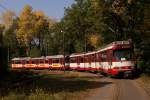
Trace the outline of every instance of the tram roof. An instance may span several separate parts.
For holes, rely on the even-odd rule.
[[[97,52],[101,51],[105,51],[105,50],[113,48],[115,45],[128,45],[132,43],[129,41],[115,41],[105,46],[102,46]]]
[[[47,60],[49,58],[63,58],[65,56],[61,55],[54,55],[52,56],[46,56]]]
[[[13,60],[28,60],[32,58],[28,57],[19,57],[17,58],[18,57],[11,59]]]
[[[72,57],[83,56],[86,54],[84,53],[74,53],[69,56]]]
[[[31,58],[34,60],[39,60],[47,58],[43,56],[41,57]]]
[[[75,57],[80,56],[84,56],[92,54],[95,54],[96,52],[95,50],[94,52],[90,52],[82,53],[75,53],[70,55],[70,57]]]

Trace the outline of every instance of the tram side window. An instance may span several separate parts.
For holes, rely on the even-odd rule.
[[[49,61],[47,60],[45,60],[45,63],[49,63]]]
[[[100,61],[99,60],[99,56],[97,52],[96,57],[96,62]]]
[[[14,62],[12,59],[11,64],[15,64],[15,60]]]
[[[32,63],[33,64],[38,64],[38,61],[37,60],[33,60]]]
[[[44,60],[40,60],[40,63],[44,63]]]
[[[107,61],[107,53],[106,52],[102,52],[101,57],[103,59],[100,59],[104,62]]]
[[[26,61],[24,60],[22,60],[22,64],[25,64]]]
[[[60,58],[60,63],[63,64],[64,60],[63,58]]]
[[[91,61],[94,62],[95,62],[95,54],[92,54],[91,57]]]
[[[70,59],[68,55],[65,59],[65,63],[69,63]]]
[[[36,64],[36,63],[35,59],[33,62],[32,60],[32,64]]]
[[[19,61],[15,61],[15,64],[21,64],[21,61],[17,60]]]
[[[52,60],[50,59],[48,61],[50,65],[52,62]]]
[[[53,59],[53,63],[59,63],[59,59]]]
[[[26,64],[30,64],[30,62],[28,61],[26,61]]]
[[[112,49],[109,53],[109,62],[112,62],[113,57],[113,53]]]
[[[81,57],[80,59],[81,63],[84,63],[84,57]]]
[[[74,57],[70,59],[71,64],[72,63],[76,63],[76,57],[75,59]]]
[[[88,56],[85,56],[84,58],[85,60],[83,61],[88,62],[89,61],[88,58]]]

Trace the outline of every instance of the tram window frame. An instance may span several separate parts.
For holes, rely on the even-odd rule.
[[[45,63],[49,63],[49,60],[45,60]]]
[[[59,63],[60,62],[58,58],[54,58],[56,59],[52,59],[52,63]]]
[[[77,57],[71,57],[70,59],[70,63],[76,63],[77,61]]]
[[[99,62],[99,55],[100,54],[96,53],[96,62]]]
[[[30,61],[28,60],[27,59],[26,64],[30,64]]]
[[[69,56],[66,56],[65,59],[65,63],[69,63],[70,61],[70,60]]]
[[[109,59],[108,57],[110,63],[111,62],[113,61],[113,50],[110,50],[109,53]]]
[[[59,61],[62,65],[64,60],[63,58],[59,58]]]
[[[95,62],[95,54],[92,54],[91,57],[91,62]]]
[[[33,64],[37,64],[37,61],[36,60],[32,60],[31,63]]]
[[[101,52],[96,53],[98,54],[98,62],[101,62],[102,61]]]
[[[34,64],[39,64],[40,63],[39,60],[32,60],[31,63]]]
[[[80,63],[84,63],[84,57],[81,56],[80,59]]]
[[[77,64],[79,65],[81,61],[80,62],[80,57],[77,57]]]
[[[89,62],[89,57],[88,56],[84,56],[84,62],[87,62],[85,63]]]
[[[26,62],[25,60],[22,60],[22,61],[23,66]]]
[[[42,64],[40,63],[45,63],[45,62],[42,58],[42,61],[40,58],[39,63]]]
[[[13,60],[11,60],[11,64],[15,64],[15,61]]]
[[[91,63],[92,62],[91,59],[91,55],[88,55],[88,59],[89,61],[87,62]]]
[[[107,52],[105,51],[104,50],[101,54],[101,60],[102,62],[106,62],[107,60]]]
[[[113,50],[109,50],[107,53],[108,59],[109,64],[112,65],[113,57]]]
[[[52,61],[52,59],[48,59],[48,63],[50,64],[54,63]]]
[[[21,64],[21,61],[19,60],[15,60],[15,64]]]

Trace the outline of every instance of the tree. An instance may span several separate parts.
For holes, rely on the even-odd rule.
[[[11,11],[12,10],[8,10],[4,12],[3,12],[1,16],[1,21],[4,26],[5,26],[5,30],[6,30],[13,24],[13,20],[17,17],[16,16],[15,12]]]
[[[138,19],[138,24],[135,25],[135,29],[140,35],[138,36],[141,36],[137,39],[139,39],[138,42],[136,38],[135,37],[134,40],[136,44],[137,49],[139,49],[140,53],[141,54],[137,56],[140,56],[141,59],[140,60],[144,61],[145,66],[144,64],[144,66],[140,66],[143,71],[149,74],[150,72],[150,54],[149,56],[150,52],[150,30],[149,32],[150,24],[150,2],[147,0],[144,1],[144,2],[141,0],[138,6],[139,7],[140,7],[137,13],[136,12],[136,16],[139,20]],[[138,18],[137,16],[138,14]],[[136,42],[135,40],[136,39]]]
[[[50,37],[50,32],[52,31],[54,26],[56,22],[53,20],[45,16],[45,14],[41,11],[35,11],[34,13],[36,20],[36,22],[34,28],[35,32],[34,30],[35,35],[34,33],[34,38],[36,38],[39,42],[38,47],[41,51],[41,55],[43,56],[48,54],[48,48],[50,47],[49,45],[51,41],[50,42],[51,35]]]
[[[18,49],[18,42],[16,38],[16,30],[18,26],[17,20],[18,21],[17,19],[13,19],[13,21],[11,25],[10,24],[9,28],[5,29],[4,34],[3,40],[4,42],[4,46],[8,48],[8,60],[9,60],[14,57],[19,56]]]
[[[90,35],[91,37],[93,33],[97,33],[96,36],[98,37],[102,36],[101,34],[103,30],[102,19],[102,10],[103,6],[102,5],[104,1],[102,0],[101,1],[97,0],[76,0],[76,3],[72,4],[72,6],[68,8],[66,8],[65,13],[65,15],[63,19],[62,18],[63,27],[68,29],[67,30],[65,37],[66,36],[68,44],[66,44],[68,48],[69,48],[73,50],[68,52],[70,53],[75,52],[84,52],[94,50],[97,48],[93,47],[90,41],[89,42]],[[100,43],[97,45],[99,46],[102,44]],[[101,40],[99,41],[98,39],[98,42],[101,42]],[[73,47],[75,49],[72,49]]]
[[[29,55],[30,48],[32,39],[33,39],[34,30],[34,26],[35,22],[32,10],[32,7],[28,5],[26,5],[23,9],[23,10],[20,15],[19,18],[18,24],[17,35],[16,33],[17,37],[18,42],[19,40],[20,48],[21,48],[25,50],[26,48],[27,53],[26,51],[26,55]]]
[[[4,74],[7,70],[8,65],[7,62],[7,48],[4,47],[3,34],[4,36],[3,32],[4,30],[4,26],[2,25],[0,25],[0,74]]]

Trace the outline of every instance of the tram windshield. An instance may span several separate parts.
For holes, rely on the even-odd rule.
[[[131,60],[131,50],[130,49],[127,49],[123,50],[116,50],[114,51],[114,55],[116,60]]]

